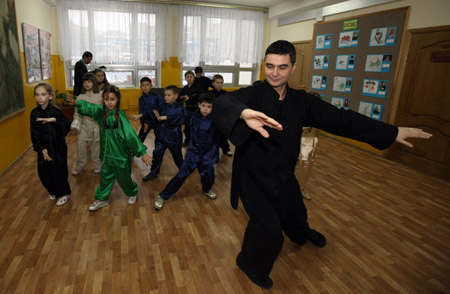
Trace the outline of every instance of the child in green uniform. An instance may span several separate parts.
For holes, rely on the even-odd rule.
[[[71,96],[69,99],[70,104],[75,105],[78,109],[78,113],[92,117],[100,126],[100,158],[103,163],[101,170],[101,177],[100,184],[97,188],[95,195],[95,200],[88,209],[94,211],[108,205],[108,198],[116,179],[122,189],[129,198],[128,204],[133,205],[136,201],[138,189],[137,184],[132,181],[131,176],[131,155],[130,150],[138,157],[142,157],[143,162],[148,166],[151,165],[151,158],[146,152],[146,146],[142,144],[128,120],[124,111],[120,110],[120,99],[121,97],[119,89],[113,85],[106,85],[103,91],[103,105],[98,105],[83,101],[75,101]]]

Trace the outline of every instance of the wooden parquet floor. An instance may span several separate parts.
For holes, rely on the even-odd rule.
[[[159,212],[153,209],[153,200],[177,171],[169,152],[166,153],[160,177],[144,184],[140,179],[149,171],[139,158],[134,160],[133,177],[139,186],[138,202],[133,206],[127,205],[127,198],[116,184],[110,197],[110,205],[95,212],[87,211],[99,179],[90,164],[85,172],[77,176],[68,175],[73,195],[66,205],[58,207],[48,197],[38,178],[35,152],[30,149],[0,180],[0,293],[108,293],[196,293],[203,294],[216,293],[269,293],[252,284],[235,264],[248,218],[242,208],[237,211],[232,210],[229,203],[230,176],[232,159],[223,155],[216,169],[216,182],[214,187],[219,199],[211,200],[202,195],[198,172],[192,174],[178,193]],[[312,227],[322,232],[328,239],[328,246],[320,250],[309,243],[301,248],[287,240],[271,274],[274,286],[270,293],[285,294],[300,293],[418,293],[450,293],[450,183],[427,175],[323,136],[319,142],[315,165],[307,188],[314,199],[306,202]],[[71,134],[67,138],[69,149],[69,170],[75,168],[76,136]],[[153,150],[153,136],[146,140],[149,151]]]

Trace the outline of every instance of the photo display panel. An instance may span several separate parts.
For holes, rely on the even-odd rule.
[[[405,28],[405,23],[408,13],[408,7],[358,16],[346,19],[315,24],[314,28],[312,62],[309,91],[319,93],[328,102],[340,108],[354,110],[374,119],[387,122],[389,107],[398,64],[402,39]]]

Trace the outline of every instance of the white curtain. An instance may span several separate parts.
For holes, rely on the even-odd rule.
[[[92,51],[96,64],[122,64],[153,65],[157,62],[168,60],[169,56],[168,19],[168,5],[162,5],[134,2],[122,2],[110,0],[57,0],[57,9],[59,36],[59,47],[63,61],[74,60],[79,60],[84,51]]]
[[[198,64],[201,60],[208,64],[217,65],[221,65],[233,63],[248,64],[260,64],[262,57],[262,50],[264,23],[265,16],[263,12],[218,8],[182,5],[179,7],[178,58],[180,62],[184,62],[188,64]]]

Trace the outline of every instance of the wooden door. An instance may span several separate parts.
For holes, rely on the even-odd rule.
[[[297,64],[296,69],[290,78],[288,82],[290,87],[296,89],[301,89],[306,90],[309,88],[308,85],[309,76],[312,56],[312,41],[306,41],[302,42],[293,43],[296,49],[296,62]]]
[[[395,125],[402,126],[418,127],[433,134],[432,138],[428,140],[411,140],[414,146],[412,149],[396,143],[388,152],[388,157],[394,160],[423,171],[430,174],[450,181],[450,26],[444,27],[430,28],[410,31],[411,35],[411,40],[405,67],[405,73],[401,89],[397,111],[395,118]]]

